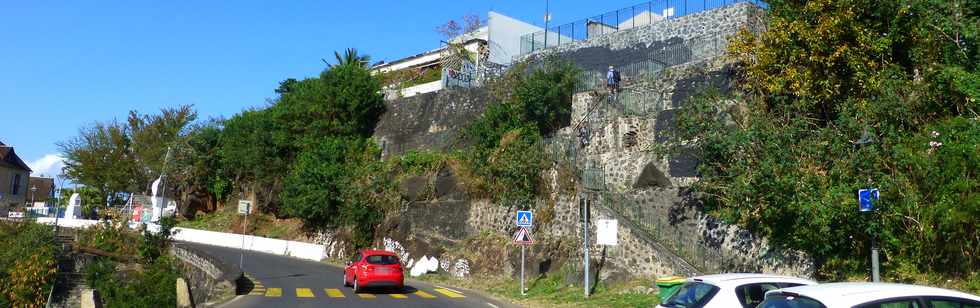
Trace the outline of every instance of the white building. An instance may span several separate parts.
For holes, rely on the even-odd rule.
[[[371,68],[373,73],[385,75],[386,98],[408,97],[420,94],[438,91],[448,86],[470,86],[476,84],[480,78],[480,71],[486,68],[507,66],[515,56],[520,55],[520,39],[522,35],[544,29],[490,10],[488,13],[486,25],[478,29],[451,39],[451,43],[461,46],[471,56],[461,65],[446,67],[447,57],[456,53],[450,52],[448,44],[442,43],[440,47],[415,55],[376,65]]]

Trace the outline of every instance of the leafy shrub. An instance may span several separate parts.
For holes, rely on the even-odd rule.
[[[411,150],[398,157],[397,161],[400,167],[410,173],[419,174],[424,174],[438,171],[446,162],[448,158],[446,154],[442,154],[437,152],[427,151],[421,151]]]
[[[106,219],[88,228],[79,230],[78,233],[78,244],[82,246],[89,247],[112,253],[123,255],[136,255],[138,250],[137,246],[141,239],[138,233],[134,232],[129,228],[125,217],[113,213],[109,215],[114,219]]]
[[[0,252],[0,307],[43,307],[57,268],[55,256],[56,245],[54,239],[54,234],[50,226],[39,225],[32,222],[12,223],[0,221]]]
[[[468,128],[467,135],[473,144],[463,155],[474,173],[482,179],[482,187],[496,201],[507,204],[532,204],[540,184],[540,173],[545,167],[545,158],[541,141],[543,136],[569,124],[571,112],[571,100],[576,80],[577,68],[567,62],[550,57],[538,69],[524,70],[526,66],[520,65],[506,76],[507,80],[496,83],[509,89],[501,91],[503,102],[488,106],[483,115]]]
[[[138,249],[138,256],[146,263],[152,263],[169,249],[171,236],[173,235],[173,229],[176,225],[176,220],[172,217],[165,217],[160,219],[159,224],[160,228],[159,232],[155,233],[148,230],[144,230],[139,242]]]
[[[142,267],[131,267],[121,266],[105,258],[98,258],[85,268],[85,276],[90,285],[99,292],[106,307],[172,307],[176,305],[175,282],[179,275],[172,259],[168,256],[162,256]]]

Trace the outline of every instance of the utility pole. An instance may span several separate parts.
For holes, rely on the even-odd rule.
[[[544,44],[544,48],[548,48],[548,34],[550,18],[550,12],[549,8],[550,4],[549,5],[550,0],[546,0],[546,9],[544,18],[545,20],[545,33]],[[532,39],[533,41],[533,36]]]
[[[590,197],[588,192],[584,192],[581,204],[583,224],[583,253],[584,255],[583,260],[584,268],[583,275],[584,279],[583,288],[585,298],[589,298],[589,265],[590,261],[589,256],[589,209]]]
[[[165,194],[166,186],[165,182],[166,180],[166,168],[168,164],[169,160],[171,156],[171,147],[168,146],[167,151],[165,155],[164,163],[161,169],[161,176],[160,174],[161,182],[161,192],[160,196],[165,198]]]

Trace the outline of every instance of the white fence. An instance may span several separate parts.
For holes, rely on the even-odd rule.
[[[320,261],[325,258],[325,249],[323,245],[253,236],[244,236],[244,249],[252,251],[268,253],[316,261]],[[189,242],[237,249],[243,247],[243,236],[239,234],[217,232],[177,227],[173,239],[177,241]],[[57,219],[57,225],[72,228],[86,228],[100,222],[96,220],[64,219]],[[54,225],[55,218],[43,218],[37,218],[38,223]],[[150,224],[149,230],[158,230],[158,226]]]

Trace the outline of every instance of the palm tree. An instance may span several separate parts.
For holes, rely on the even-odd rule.
[[[329,67],[338,66],[349,65],[353,65],[362,67],[366,67],[370,60],[370,55],[358,55],[357,49],[351,48],[347,48],[342,56],[338,51],[335,51],[335,57],[337,61],[337,64],[331,64],[324,60],[323,60]]]

